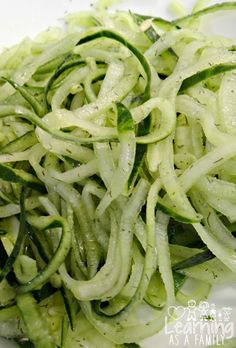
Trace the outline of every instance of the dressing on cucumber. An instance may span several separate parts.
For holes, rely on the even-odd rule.
[[[40,34],[37,40],[26,39],[17,45],[2,52],[0,61],[0,336],[14,340],[21,347],[25,344],[39,348],[108,347],[142,347],[142,340],[159,332],[177,302],[187,305],[191,297],[198,303],[204,300],[209,293],[212,284],[225,284],[236,280],[236,136],[235,108],[236,104],[236,52],[234,43],[229,39],[215,35],[207,35],[201,31],[201,23],[209,14],[236,11],[236,2],[224,2],[198,11],[173,21],[130,12],[111,13],[102,9],[92,12],[66,15],[66,29],[58,29],[56,38],[52,31]],[[198,282],[197,290],[187,296],[183,290],[188,279]],[[143,318],[139,313],[141,307],[149,311],[151,317]],[[233,339],[227,343],[230,348],[236,343]]]

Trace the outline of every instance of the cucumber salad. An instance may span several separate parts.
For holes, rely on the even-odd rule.
[[[162,330],[172,308],[178,303],[186,306],[191,298],[198,303],[206,299],[213,285],[236,282],[236,47],[231,39],[207,33],[203,26],[211,17],[236,11],[236,2],[225,2],[206,8],[197,8],[189,15],[172,21],[131,12],[110,12],[104,10],[70,14],[65,17],[65,28],[52,28],[40,34],[33,40],[26,38],[17,45],[3,51],[0,56],[0,336],[13,341],[19,347],[52,348],[86,348],[140,347],[143,340]],[[191,280],[195,285],[194,291],[186,293],[185,288]]]

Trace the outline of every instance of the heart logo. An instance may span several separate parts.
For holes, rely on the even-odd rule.
[[[168,316],[173,320],[180,319],[185,315],[186,309],[185,307],[181,306],[170,306],[168,309]]]

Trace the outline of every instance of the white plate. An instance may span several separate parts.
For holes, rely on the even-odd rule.
[[[36,34],[50,26],[60,25],[59,20],[66,14],[70,12],[89,10],[91,7],[92,0],[42,0],[38,1],[26,0],[8,0],[1,2],[0,9],[0,47],[5,47],[18,42],[26,36],[34,37]],[[174,333],[173,341],[170,341],[170,333],[164,331],[149,339],[143,342],[142,348],[155,348],[184,347],[201,348],[206,346],[195,338],[198,333],[188,335],[189,343],[183,344],[183,335],[177,335],[176,327]],[[211,305],[215,304],[218,315],[222,307],[227,307],[231,308],[229,322],[236,330],[236,303],[235,299],[236,289],[236,285],[230,286],[216,286],[209,297],[208,301]],[[169,0],[126,0],[113,8],[123,9],[169,18],[171,14],[167,11]],[[235,27],[236,11],[232,14],[222,15],[220,21],[213,25],[212,28],[222,34],[230,36],[235,38]],[[185,7],[190,11],[196,0],[181,0]],[[8,348],[9,344],[0,339],[0,348]],[[218,1],[208,1],[212,4]]]

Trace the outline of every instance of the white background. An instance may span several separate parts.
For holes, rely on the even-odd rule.
[[[0,0],[0,46],[8,46],[19,41],[21,39],[26,36],[32,37],[49,26],[53,26],[58,24],[57,19],[63,18],[64,15],[70,12],[81,11],[92,9],[92,4],[95,0],[5,0],[7,1]],[[170,17],[170,13],[168,11],[169,0],[122,0],[119,5],[112,7],[114,8],[135,10],[137,12],[148,13],[152,15],[161,16],[168,18]],[[180,0],[189,11],[190,11],[196,1],[194,0]],[[228,26],[228,14],[227,19],[224,23],[224,26],[220,25],[221,33],[225,26]],[[218,1],[208,0],[212,4]]]

